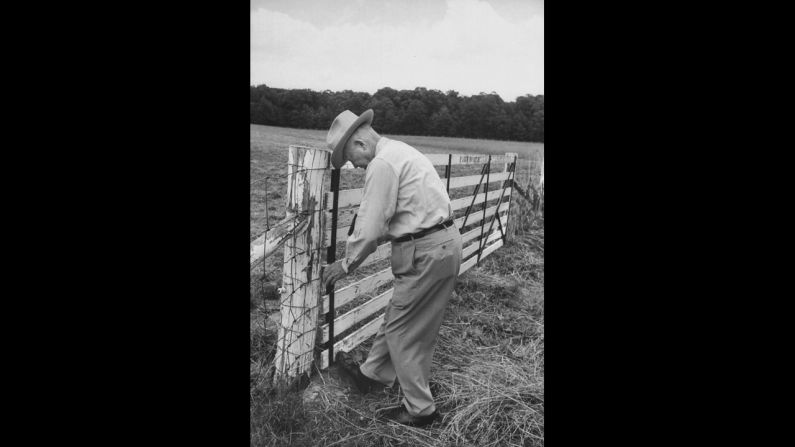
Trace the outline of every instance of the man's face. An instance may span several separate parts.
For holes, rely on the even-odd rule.
[[[352,163],[354,167],[365,169],[370,162],[365,146],[361,143],[357,143],[352,137],[347,143],[345,149],[345,158]]]

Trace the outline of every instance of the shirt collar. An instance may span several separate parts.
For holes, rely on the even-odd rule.
[[[375,152],[375,156],[377,156],[384,146],[388,143],[389,139],[385,137],[380,137],[379,141],[377,142]]]

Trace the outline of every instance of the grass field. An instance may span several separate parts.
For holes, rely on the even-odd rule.
[[[433,363],[431,385],[438,407],[444,418],[427,429],[415,429],[378,422],[373,418],[374,409],[400,403],[400,390],[390,390],[379,395],[363,397],[352,391],[339,379],[334,366],[323,372],[315,371],[310,386],[303,392],[274,389],[271,384],[269,363],[274,356],[275,326],[268,317],[278,302],[268,300],[280,282],[281,253],[272,256],[251,273],[252,306],[251,321],[250,429],[252,446],[399,446],[535,446],[544,444],[544,300],[543,296],[544,246],[543,216],[532,212],[526,202],[514,194],[509,231],[509,243],[461,276],[446,313]],[[284,217],[285,175],[288,145],[325,146],[325,131],[281,128],[251,124],[250,158],[251,162],[251,240]],[[516,181],[524,187],[537,180],[539,162],[543,157],[543,144],[431,137],[384,135],[405,142],[426,153],[444,153],[519,154]],[[344,172],[341,188],[361,187],[363,170]],[[370,345],[369,340],[351,352],[360,361],[365,357]],[[373,264],[372,270],[384,268],[381,264]],[[270,282],[260,280],[265,272]]]
[[[294,129],[257,125],[251,124],[250,129],[250,180],[257,183],[252,185],[250,197],[250,239],[252,240],[266,230],[267,223],[274,224],[284,217],[284,195],[286,191],[286,181],[283,177],[267,181],[268,215],[266,221],[265,204],[265,178],[286,175],[287,152],[289,145],[303,145],[313,147],[326,147],[325,139],[326,131],[322,130]],[[527,185],[531,176],[536,177],[539,171],[538,161],[543,157],[544,145],[540,143],[530,143],[438,137],[382,135],[387,137],[404,141],[424,153],[470,153],[500,155],[510,152],[519,153],[519,163],[516,176],[520,184]],[[343,175],[341,187],[360,187],[363,173],[357,172]],[[453,176],[462,175],[464,172],[454,170]],[[478,167],[470,166],[470,170],[479,171]]]

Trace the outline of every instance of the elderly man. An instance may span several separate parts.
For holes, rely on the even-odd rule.
[[[391,240],[391,266],[394,277],[394,293],[386,308],[384,322],[379,329],[366,361],[360,366],[355,364],[347,353],[341,352],[336,355],[341,369],[363,394],[394,385],[396,378],[404,394],[403,405],[383,412],[381,418],[413,426],[425,426],[439,417],[429,386],[431,361],[444,312],[455,285],[461,262],[462,248],[461,236],[453,221],[453,211],[444,185],[432,164],[424,155],[405,143],[380,136],[371,126],[373,111],[368,109],[360,117],[347,110],[336,117],[327,135],[327,143],[332,152],[331,162],[337,170],[348,160],[356,167],[366,169],[364,190],[353,233],[348,237],[345,258],[326,267],[323,277],[324,285],[327,289],[342,277],[353,272],[376,248],[380,238]]]

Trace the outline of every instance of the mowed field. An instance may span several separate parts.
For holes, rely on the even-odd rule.
[[[279,306],[274,291],[281,283],[282,253],[276,253],[251,272],[250,420],[251,446],[401,446],[535,446],[544,444],[544,333],[543,253],[544,247],[543,213],[534,212],[526,201],[513,193],[507,243],[460,277],[441,328],[432,370],[431,388],[444,419],[423,430],[375,421],[374,409],[398,404],[402,396],[399,389],[361,397],[339,378],[335,365],[324,371],[314,370],[310,386],[304,391],[274,389],[271,381],[276,327],[272,319]],[[287,150],[290,144],[324,148],[326,131],[251,125],[250,156],[250,183],[251,241],[285,216]],[[525,189],[537,182],[544,151],[544,144],[433,137],[383,135],[406,142],[424,153],[483,154],[502,155],[509,152],[519,153],[515,180]],[[388,266],[388,258],[360,269],[338,283],[338,288]],[[342,171],[341,189],[362,187],[364,170]],[[454,166],[452,176],[480,174],[480,166]],[[365,358],[371,343],[370,339],[350,352],[360,361]],[[473,186],[449,191],[452,199],[471,195]],[[345,225],[352,214],[340,212],[340,225]],[[344,240],[338,244],[338,254],[344,253]],[[491,183],[490,190],[502,187],[499,182]],[[496,196],[487,206],[496,205]],[[445,167],[437,167],[441,176]]]

